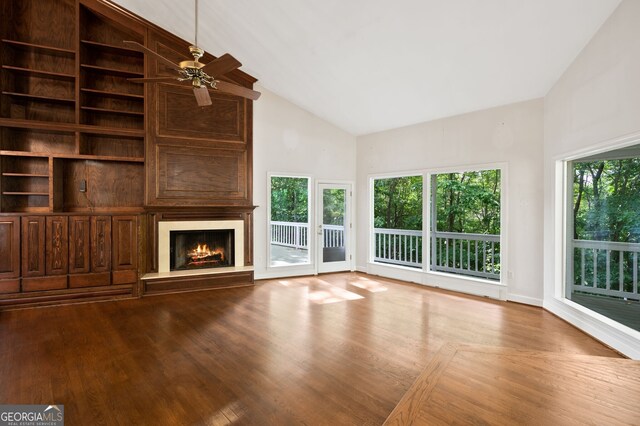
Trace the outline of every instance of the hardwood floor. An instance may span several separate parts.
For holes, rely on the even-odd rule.
[[[0,312],[0,403],[64,403],[67,425],[106,424],[306,424],[321,425],[382,424],[412,385],[448,345],[481,345],[508,349],[620,358],[616,353],[546,311],[537,308],[447,292],[356,273],[345,273],[320,276],[263,281],[253,287],[149,297],[144,299]],[[636,401],[638,395],[628,395],[626,401]]]
[[[571,354],[486,347],[474,345],[457,345],[447,344],[441,349],[393,411],[384,425],[439,425],[462,424],[520,425],[524,424],[585,425],[631,425],[640,423],[640,407],[635,402],[640,394],[640,365],[637,361]]]

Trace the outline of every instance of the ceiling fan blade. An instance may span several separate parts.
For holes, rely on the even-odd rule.
[[[260,97],[261,93],[247,88],[230,83],[225,82],[216,80],[215,88],[221,92],[239,96],[253,100],[256,100]]]
[[[174,83],[179,82],[178,78],[166,77],[159,77],[155,78],[131,78],[127,80],[129,81],[139,83],[153,83],[168,82],[172,82]]]
[[[141,44],[134,41],[130,41],[124,40],[126,41],[122,41],[131,48],[140,52],[145,53],[152,55],[159,61],[163,63],[167,66],[180,72],[183,69],[178,65],[173,63],[173,62],[150,49],[149,49]]]
[[[200,69],[209,75],[214,78],[223,75],[240,67],[242,64],[230,54],[227,53],[210,62],[205,65]]]
[[[198,106],[207,106],[212,105],[212,103],[208,90],[205,86],[200,86],[202,87],[195,87],[193,88],[194,94],[195,95]]]

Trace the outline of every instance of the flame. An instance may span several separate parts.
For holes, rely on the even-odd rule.
[[[206,244],[204,243],[202,244],[198,244],[195,248],[188,252],[188,255],[194,260],[196,260],[217,255],[221,255],[220,260],[224,261],[224,251],[218,248],[212,249]]]

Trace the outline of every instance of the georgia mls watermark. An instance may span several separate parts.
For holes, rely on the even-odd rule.
[[[0,405],[0,426],[64,426],[64,405]]]

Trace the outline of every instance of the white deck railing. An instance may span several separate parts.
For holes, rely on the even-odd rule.
[[[492,234],[482,234],[447,232],[435,232],[435,241],[432,241],[432,255],[431,269],[437,271],[448,272],[496,280],[500,280],[500,236]]]
[[[308,249],[309,235],[309,225],[305,223],[287,222],[271,221],[271,244],[279,245],[299,249]]]
[[[309,249],[309,225],[305,223],[271,221],[271,244],[278,245],[300,249]],[[345,231],[344,226],[336,225],[323,225],[324,248],[339,248],[344,247]]]
[[[323,225],[323,232],[324,246],[322,247],[329,248],[340,248],[344,247],[344,226],[338,225]]]
[[[500,279],[500,236],[496,235],[444,232],[435,232],[432,248],[431,270],[474,276],[491,279]],[[376,228],[374,232],[374,261],[378,262],[422,268],[422,231],[416,230],[408,230]]]
[[[374,235],[375,244],[374,255],[374,261],[413,267],[421,267],[422,239],[422,231],[414,230],[387,229],[383,228],[374,228]]]
[[[640,243],[625,243],[604,241],[582,240],[572,240],[574,256],[570,256],[570,261],[575,262],[569,269],[575,276],[569,278],[569,282],[573,282],[573,290],[586,293],[596,294],[619,297],[625,297],[629,299],[640,300],[640,296],[638,288],[638,259],[640,252]]]

